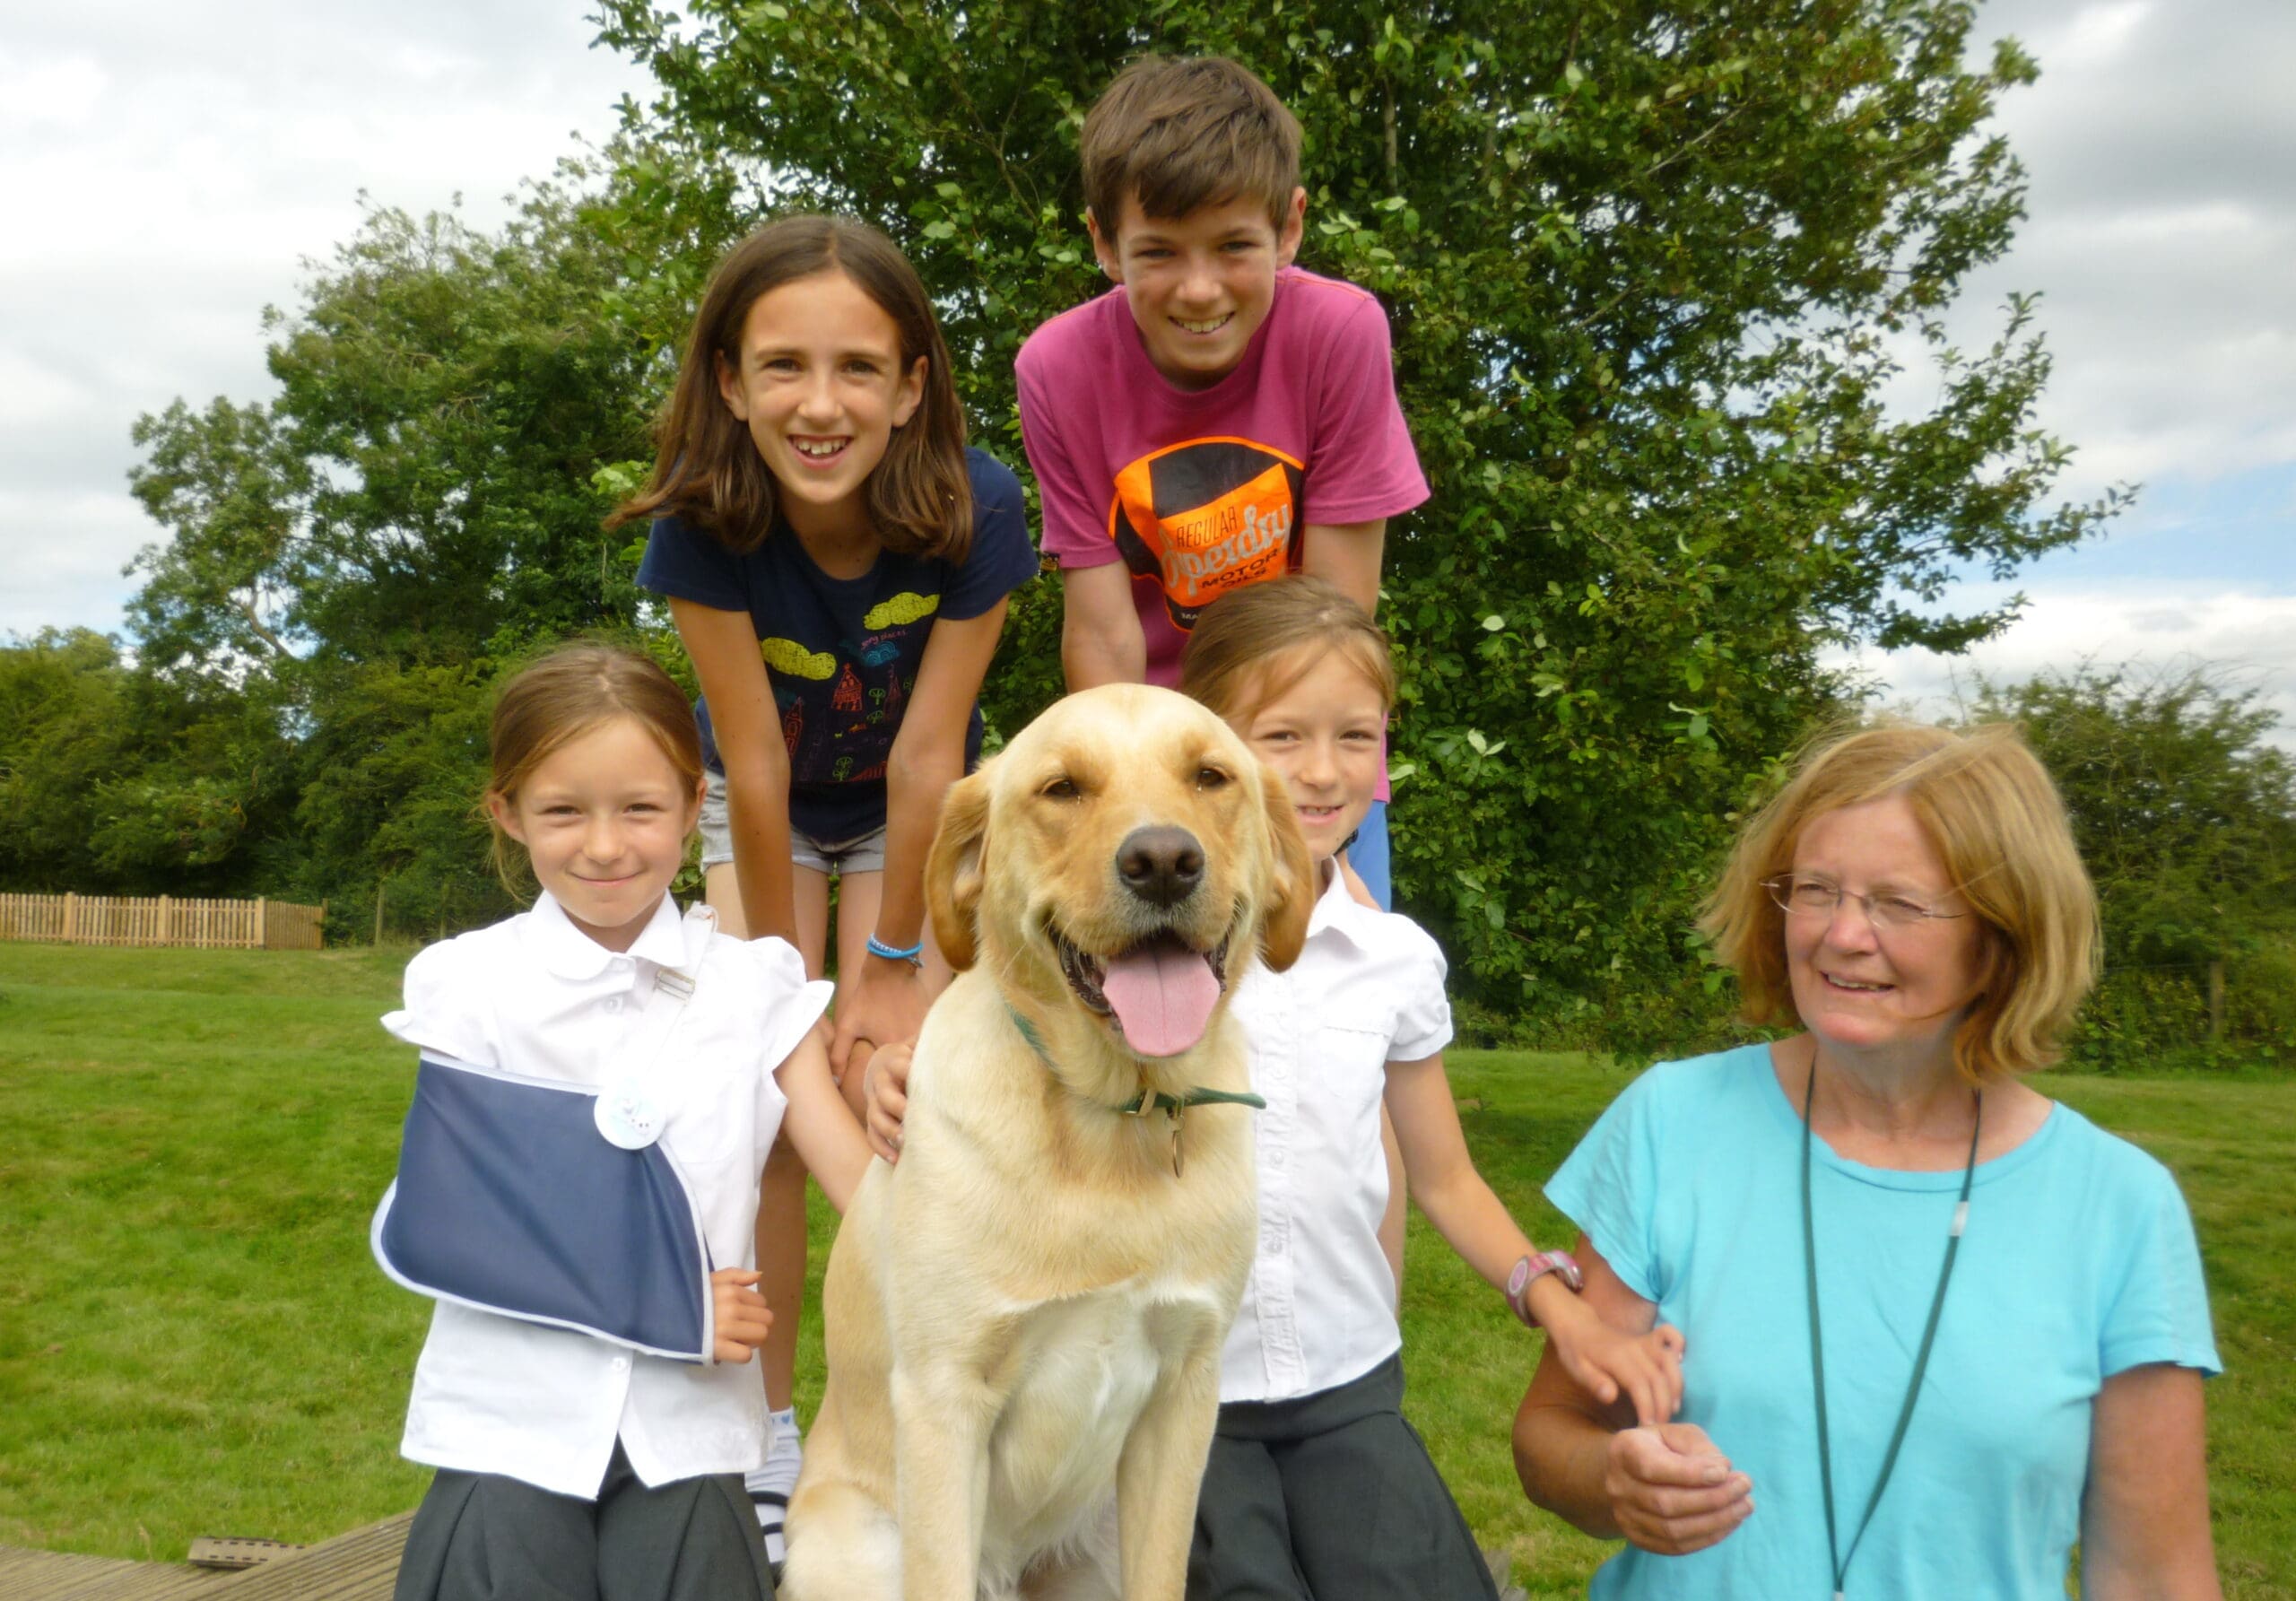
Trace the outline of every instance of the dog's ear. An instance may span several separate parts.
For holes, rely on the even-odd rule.
[[[1282,778],[1263,763],[1261,767],[1262,789],[1270,840],[1273,871],[1269,902],[1264,909],[1260,953],[1269,969],[1281,972],[1294,963],[1303,946],[1313,906],[1318,897],[1314,866]]]
[[[925,884],[928,910],[938,949],[954,971],[969,970],[977,960],[977,912],[983,884],[982,849],[986,836],[990,800],[987,767],[948,788],[926,867]]]

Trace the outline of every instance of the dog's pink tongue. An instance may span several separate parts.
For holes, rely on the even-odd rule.
[[[1171,1057],[1190,1048],[1203,1037],[1219,995],[1219,985],[1205,958],[1174,943],[1161,943],[1109,961],[1100,988],[1116,1014],[1128,1045],[1146,1057]]]

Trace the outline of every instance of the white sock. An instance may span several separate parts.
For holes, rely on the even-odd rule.
[[[803,1464],[803,1441],[793,1407],[769,1414],[771,1434],[766,1464],[744,1475],[744,1484],[751,1496],[761,1528],[769,1561],[778,1566],[785,1558],[784,1523],[788,1500]]]

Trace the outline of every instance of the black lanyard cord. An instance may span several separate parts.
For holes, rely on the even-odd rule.
[[[1966,1222],[1981,1126],[1982,1092],[1977,1092],[1969,1154],[1939,1276],[1905,1397],[1876,1481],[1847,1554],[1839,1552],[1832,1482],[1812,1196],[1814,1136],[1812,1123],[1816,1073],[1814,1054],[1803,1109],[1805,1141],[1801,1174],[1802,1214],[1821,1477],[1835,1601],[1843,1601],[1846,1571],[1882,1499],[1909,1424],[1941,1318],[1943,1305]]]

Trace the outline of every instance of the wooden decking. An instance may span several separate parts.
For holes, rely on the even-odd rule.
[[[0,1601],[388,1601],[412,1513],[407,1513],[241,1571],[216,1571],[178,1563],[149,1562],[0,1548]]]

